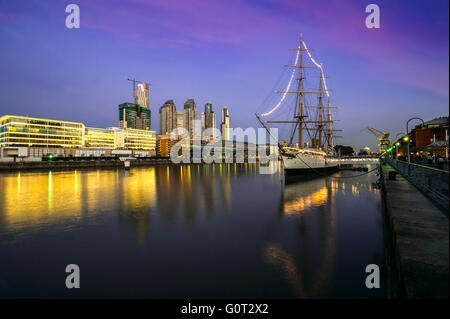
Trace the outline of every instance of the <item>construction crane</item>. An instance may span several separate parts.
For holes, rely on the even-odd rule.
[[[368,130],[369,131],[374,135],[376,136],[379,141],[379,153],[381,154],[387,149],[390,144],[389,136],[390,134],[371,127],[368,127],[361,130],[362,133],[364,130]]]
[[[136,82],[139,83],[144,83],[143,81],[135,80],[137,79],[132,79],[128,78],[127,80],[133,82],[133,103],[137,104],[137,97],[135,91],[136,93]],[[151,84],[147,84],[150,86],[151,86]]]

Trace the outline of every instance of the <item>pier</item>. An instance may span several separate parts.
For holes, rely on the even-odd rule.
[[[419,183],[413,184],[413,180],[400,169],[396,169],[397,161],[389,161],[391,165],[383,163],[380,170],[382,183],[383,209],[384,216],[386,257],[388,269],[388,296],[392,298],[448,298],[449,280],[448,274],[449,268],[449,231],[448,208],[443,207],[435,193],[434,197],[431,188],[427,190]],[[448,199],[448,172],[446,172],[447,197]],[[444,180],[440,187],[445,187]],[[426,174],[422,180],[427,180]],[[441,173],[445,176],[445,171]]]

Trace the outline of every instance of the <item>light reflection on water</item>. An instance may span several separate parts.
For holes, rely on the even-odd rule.
[[[9,262],[0,264],[0,297],[193,297],[346,298],[384,297],[384,290],[375,291],[364,288],[365,266],[372,262],[383,268],[383,252],[380,195],[371,185],[377,178],[373,174],[348,179],[318,178],[284,186],[282,171],[272,175],[260,175],[256,164],[216,164],[201,165],[163,166],[122,170],[101,170],[58,172],[27,172],[0,174],[0,254]],[[63,289],[63,271],[67,263],[77,263],[82,268],[84,288],[74,293]],[[349,175],[361,173],[346,171],[337,174]],[[27,270],[31,262],[35,267],[34,273]],[[40,290],[44,282],[47,289]]]

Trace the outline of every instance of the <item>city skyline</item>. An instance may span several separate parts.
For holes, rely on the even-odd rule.
[[[180,128],[184,128],[189,131],[189,126],[185,120],[185,113],[189,123],[195,123],[195,119],[198,121],[196,111],[190,115],[189,111],[185,112],[186,109],[190,109],[191,105],[195,105],[195,99],[188,99],[184,104],[185,107],[182,112],[177,111],[176,104],[172,99],[169,99],[158,109],[158,128],[157,130],[160,135],[165,135],[169,134],[174,130]],[[212,101],[208,101],[205,105],[205,112],[201,113],[201,131],[202,137],[204,129],[211,128],[218,129],[216,121],[215,113],[213,110],[213,106]],[[230,118],[227,106],[224,106],[221,111],[220,128],[221,138],[226,140],[230,139]],[[216,137],[214,133],[212,138]]]
[[[121,0],[116,3],[79,1],[81,13],[81,28],[69,31],[64,25],[66,2],[57,0],[51,5],[35,2],[3,2],[0,8],[1,42],[3,59],[0,63],[2,84],[2,114],[14,114],[79,121],[89,118],[91,126],[105,127],[117,122],[115,109],[120,101],[130,101],[130,93],[126,79],[131,76],[151,82],[150,109],[157,115],[157,108],[170,96],[177,102],[196,96],[196,101],[206,101],[212,97],[217,105],[229,105],[234,118],[233,127],[259,127],[253,113],[270,109],[274,105],[264,105],[264,98],[271,92],[284,64],[293,60],[287,49],[296,45],[300,31],[318,61],[322,62],[332,91],[332,104],[339,106],[337,127],[344,129],[340,143],[358,149],[367,146],[376,150],[377,140],[367,132],[360,133],[360,129],[370,126],[395,134],[405,129],[397,118],[407,119],[416,116],[428,120],[448,114],[448,70],[448,45],[448,1],[425,3],[414,1],[405,6],[387,1],[378,1],[382,16],[380,29],[365,29],[365,5],[356,1],[341,3],[326,1],[319,5],[311,2],[267,1],[222,2],[186,1],[171,7],[163,1],[127,1],[127,11],[120,10]],[[219,12],[221,17],[217,22],[198,18],[216,16]],[[22,95],[23,83],[27,83],[27,95]],[[151,127],[157,127],[158,120],[153,116]],[[276,89],[282,89],[285,84],[281,83]]]

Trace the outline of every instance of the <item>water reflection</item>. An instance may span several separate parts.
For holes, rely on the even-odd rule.
[[[110,192],[117,195],[115,199],[115,206],[117,207],[119,224],[131,226],[135,233],[137,241],[140,245],[144,245],[148,238],[150,223],[150,216],[155,208],[157,196],[156,185],[156,177],[155,168],[153,167],[144,170],[138,170],[134,169],[122,172],[116,171],[116,173],[105,186],[109,188]]]
[[[326,296],[332,284],[332,278],[336,256],[337,243],[336,204],[336,196],[339,192],[343,194],[350,188],[353,200],[359,199],[361,190],[377,197],[378,190],[372,188],[370,179],[365,182],[358,180],[345,180],[350,175],[346,173],[344,179],[340,179],[338,175],[327,178],[318,178],[284,186],[282,194],[282,200],[280,217],[276,224],[280,224],[284,218],[289,218],[289,222],[295,224],[296,240],[299,245],[293,245],[289,243],[287,248],[283,247],[282,240],[267,240],[263,250],[263,256],[268,263],[274,266],[290,285],[297,298],[316,298]],[[359,213],[358,209],[355,207],[354,213]]]
[[[349,297],[370,296],[377,293],[364,291],[359,278],[341,282],[346,273],[371,263],[379,263],[378,257],[382,255],[381,226],[374,223],[379,217],[378,190],[372,188],[373,176],[363,176],[356,179],[318,178],[284,186],[281,169],[271,176],[258,174],[259,164],[231,164],[162,166],[116,170],[77,170],[69,172],[33,172],[0,174],[0,254],[8,255],[11,267],[19,269],[27,256],[39,251],[42,271],[55,263],[54,249],[68,260],[74,255],[85,257],[84,263],[104,270],[103,263],[107,260],[117,263],[123,270],[116,291],[108,291],[116,297],[121,297],[127,291],[134,291],[134,297],[160,297],[163,291],[166,297],[287,297],[308,298],[337,296],[350,288]],[[128,280],[135,275],[137,282],[149,284],[138,290],[138,283]],[[96,297],[111,296],[100,290],[92,292]],[[58,296],[59,288],[48,291],[49,296]],[[81,245],[71,237],[86,241],[90,245]],[[23,271],[9,274],[21,278]],[[60,249],[71,242],[71,250]],[[350,171],[338,173],[343,176],[355,173]],[[25,248],[32,243],[38,243],[32,248]],[[3,268],[0,264],[0,282]],[[15,245],[20,241],[28,245]]]
[[[335,249],[336,232],[334,199],[336,186],[335,180],[321,178],[304,181],[294,184],[286,185],[282,194],[282,216],[297,218],[293,221],[296,225],[296,236],[299,244],[296,259],[295,252],[291,253],[281,245],[270,241],[267,242],[264,251],[264,256],[266,260],[277,268],[279,272],[283,273],[286,279],[290,283],[297,298],[316,298],[322,296],[329,283],[332,274]],[[314,270],[303,269],[302,264],[310,260],[314,260]],[[310,243],[321,241],[320,249]],[[305,213],[311,213],[316,216],[305,216]]]
[[[231,179],[240,175],[254,174],[256,164],[221,164],[219,165],[189,165],[142,168],[136,168],[129,171],[117,170],[76,171],[64,172],[33,172],[6,174],[0,176],[0,200],[2,227],[12,230],[18,228],[44,224],[58,224],[68,219],[72,222],[93,214],[97,214],[112,207],[120,211],[119,220],[134,220],[138,223],[144,224],[154,209],[158,207],[160,215],[170,224],[175,223],[180,213],[188,223],[194,223],[200,211],[204,211],[206,219],[213,219],[217,207],[224,208],[225,212],[230,213],[232,200]]]
[[[326,185],[326,180],[322,179],[320,180],[305,181],[301,183],[293,185],[286,185],[283,195],[283,213],[286,215],[301,215],[308,209],[321,206],[327,202],[329,193],[332,196],[333,189]]]

